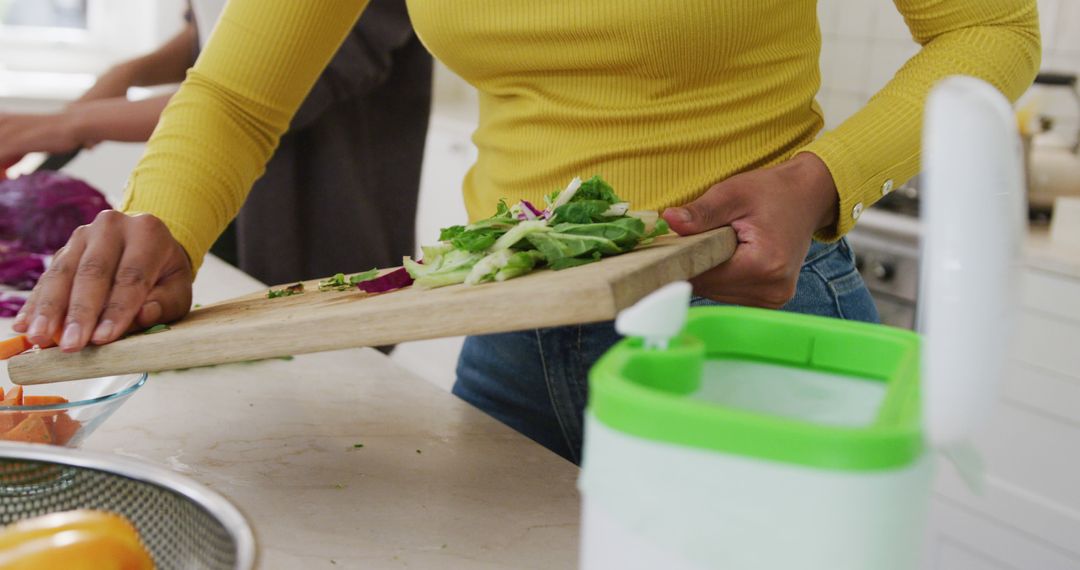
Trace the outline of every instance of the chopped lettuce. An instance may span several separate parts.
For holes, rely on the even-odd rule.
[[[494,251],[506,250],[514,246],[527,236],[534,233],[552,231],[545,220],[533,220],[531,221],[524,221],[505,233],[495,242],[491,248]]]
[[[513,253],[510,249],[502,249],[488,255],[476,263],[470,271],[464,282],[470,285],[488,281],[493,281],[496,273],[501,269],[505,267]]]
[[[300,282],[283,287],[279,289],[270,289],[267,293],[267,298],[271,299],[301,294],[305,292],[304,284]]]
[[[531,272],[536,265],[545,261],[543,256],[538,250],[529,250],[516,252],[510,256],[505,265],[498,270],[494,277],[494,281],[504,281]]]
[[[571,201],[582,200],[598,200],[603,201],[609,204],[615,204],[623,201],[614,193],[613,188],[599,176],[594,176],[581,184]]]
[[[618,197],[611,186],[597,175],[585,181],[575,178],[564,190],[554,192],[545,197],[546,209],[542,211],[523,199],[511,207],[501,200],[493,216],[468,225],[452,226],[441,230],[438,244],[422,247],[423,262],[404,258],[404,268],[419,287],[437,287],[459,283],[474,284],[511,279],[528,273],[539,266],[559,270],[594,262],[604,257],[625,253],[668,232],[667,224],[660,220],[656,212],[630,212],[629,204]]]
[[[608,202],[600,200],[579,200],[560,206],[553,211],[553,220],[560,222],[579,223],[587,224],[588,223],[605,221],[607,212],[611,206]]]
[[[664,219],[660,219],[655,222],[654,227],[650,230],[648,230],[640,243],[644,245],[652,242],[656,238],[669,233],[670,229],[668,224]]]
[[[322,280],[318,283],[318,291],[345,291],[353,289],[359,283],[370,280],[378,276],[379,270],[376,268],[346,277],[345,273],[339,273],[329,278]]]
[[[501,233],[499,229],[491,228],[479,228],[481,229],[466,230],[451,240],[451,244],[456,248],[471,252],[482,252],[494,245]]]
[[[649,233],[653,231],[657,226],[657,222],[661,221],[658,212],[654,211],[627,211],[626,216],[639,219],[644,223],[646,232]]]
[[[464,250],[451,248],[443,253],[429,257],[427,253],[422,264],[408,258],[404,259],[404,267],[415,281],[416,285],[423,288],[432,288],[455,284],[464,282],[472,268],[478,261],[485,257],[485,253],[471,252]]]

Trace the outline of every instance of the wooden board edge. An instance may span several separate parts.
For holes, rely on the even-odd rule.
[[[649,293],[669,283],[684,279],[672,276],[676,274],[695,277],[727,261],[733,254],[737,244],[737,240],[734,230],[729,227],[723,227],[690,246],[691,254],[682,260],[665,258],[652,265],[624,270],[612,284],[612,294],[616,313],[631,306]]]

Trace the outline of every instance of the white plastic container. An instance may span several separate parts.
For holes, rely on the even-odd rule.
[[[966,441],[988,416],[1005,366],[1015,309],[1015,262],[1022,220],[1023,196],[1020,144],[1010,107],[998,91],[978,79],[959,77],[943,81],[928,98],[924,136],[924,223],[920,321],[924,336],[889,327],[738,307],[691,308],[681,335],[670,338],[683,322],[689,285],[672,285],[621,314],[616,327],[631,337],[617,344],[592,368],[580,488],[583,499],[581,568],[586,569],[912,570],[918,566],[932,479],[932,449],[943,450],[977,487],[981,474]]]
[[[686,334],[673,340],[669,350],[647,350],[639,340],[623,341],[593,369],[582,477],[583,511],[582,569],[819,568],[835,570],[908,569],[917,561],[931,471],[917,417],[918,339],[913,333],[866,324],[752,309],[720,307],[691,309]],[[844,356],[848,346],[856,355]]]

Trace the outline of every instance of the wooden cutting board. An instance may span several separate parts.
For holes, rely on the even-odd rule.
[[[62,353],[57,347],[10,358],[8,370],[13,383],[28,385],[128,373],[159,371],[365,346],[379,346],[420,339],[490,333],[611,320],[620,311],[665,284],[695,276],[729,259],[737,243],[732,228],[722,228],[689,237],[664,236],[645,248],[598,262],[560,271],[541,270],[506,282],[469,286],[459,285],[427,290],[410,288],[373,295],[358,291],[318,292],[317,281],[307,282],[305,294],[269,299],[264,291],[196,309],[166,331],[153,334],[136,334],[101,347],[91,347],[77,353]]]

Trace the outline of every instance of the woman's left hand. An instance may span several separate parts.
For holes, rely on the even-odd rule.
[[[81,147],[76,123],[77,113],[69,111],[55,114],[14,114],[0,113],[0,165],[16,161],[25,154],[33,152],[45,152],[57,154],[66,153]]]
[[[662,217],[681,235],[693,234],[728,225],[733,226],[739,243],[730,260],[692,280],[696,294],[724,303],[772,308],[780,308],[794,296],[799,273],[815,231],[836,224],[838,197],[833,179],[826,166],[817,156],[809,153],[800,153],[778,166],[738,174],[715,185],[699,198],[685,206],[665,210]]]

